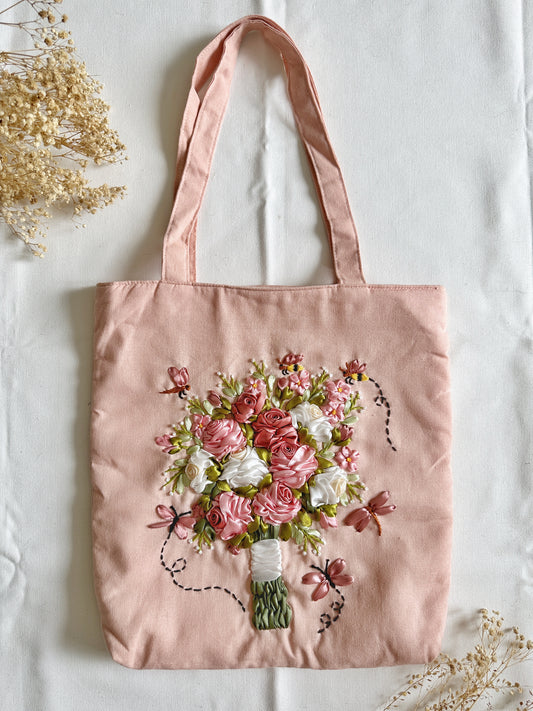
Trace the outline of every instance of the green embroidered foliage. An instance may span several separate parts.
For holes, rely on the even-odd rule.
[[[316,450],[318,450],[318,445],[315,439],[309,434],[309,430],[304,427],[298,427],[298,434],[299,440],[301,444],[306,444],[312,447]]]
[[[280,525],[279,536],[283,541],[288,541],[292,536],[292,528],[291,523],[287,522]]]
[[[325,544],[319,532],[315,529],[293,521],[291,525],[292,529],[292,535],[296,544],[303,547],[304,552],[307,552],[308,545],[312,550],[317,556],[320,552],[320,547]]]
[[[204,544],[210,547],[215,539],[216,534],[214,530],[205,518],[200,518],[193,527],[194,532],[193,541],[197,542],[198,549],[201,550]]]
[[[188,409],[191,414],[206,415],[211,415],[213,410],[213,406],[207,400],[203,401],[196,397],[189,397],[188,400]]]
[[[190,480],[184,471],[189,459],[176,459],[171,466],[163,473],[168,476],[161,488],[170,487],[170,492],[181,494],[190,484]]]
[[[288,602],[288,591],[284,582],[280,575],[276,580],[263,582],[251,581],[251,589],[253,597],[253,624],[258,630],[277,629],[289,628],[292,617],[292,610]]]
[[[217,374],[223,386],[222,389],[222,393],[226,396],[230,398],[234,398],[242,393],[244,388],[243,384],[232,376],[227,376],[224,374],[219,372]]]

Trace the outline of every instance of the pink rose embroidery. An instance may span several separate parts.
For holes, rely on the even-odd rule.
[[[273,452],[270,469],[274,480],[279,480],[293,488],[300,488],[310,477],[314,473],[318,466],[318,462],[314,455],[316,450],[307,445],[298,446],[297,445],[284,443]]]
[[[247,526],[252,520],[250,500],[244,497],[239,496],[233,492],[221,492],[213,501],[213,506],[207,514],[206,518],[217,534],[223,540],[228,540],[246,531]]]
[[[191,416],[191,430],[192,434],[200,439],[203,439],[203,435],[207,426],[208,426],[211,421],[210,417],[206,415],[201,415],[195,414]]]
[[[254,442],[256,447],[261,447],[273,450],[278,446],[284,442],[288,442],[297,443],[298,439],[297,432],[292,423],[291,415],[288,412],[275,408],[259,413],[257,420],[251,424],[256,434]]]
[[[245,390],[242,394],[237,397],[231,408],[232,414],[235,420],[240,423],[248,423],[251,417],[258,414],[262,409],[265,403],[266,397],[266,389],[257,389],[252,386]]]
[[[335,460],[340,467],[346,471],[350,472],[354,472],[358,470],[357,461],[360,455],[358,451],[349,449],[346,445],[335,453]]]
[[[253,507],[254,513],[262,517],[267,524],[278,525],[292,520],[301,507],[301,502],[293,494],[290,488],[284,483],[280,481],[274,481],[269,487],[256,494],[253,500]]]
[[[203,446],[206,451],[214,456],[219,461],[229,454],[233,452],[239,451],[246,446],[246,440],[238,423],[231,419],[211,420],[203,431]]]

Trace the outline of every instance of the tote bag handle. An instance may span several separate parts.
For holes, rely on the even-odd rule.
[[[254,15],[243,18],[228,26],[203,49],[197,59],[179,137],[174,204],[169,224],[164,239],[162,265],[162,279],[166,281],[196,283],[196,229],[199,211],[205,191],[218,135],[229,97],[232,78],[241,42],[247,32],[259,30],[271,45],[279,51],[283,60],[288,80],[288,92],[298,129],[306,150],[321,206],[331,247],[336,278],[339,284],[364,284],[357,234],[352,216],[342,175],[326,129],[315,86],[309,68],[293,41],[285,31],[269,18]],[[209,81],[209,85],[202,99],[199,93]]]

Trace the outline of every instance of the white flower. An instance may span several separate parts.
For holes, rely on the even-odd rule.
[[[268,473],[268,468],[266,464],[258,455],[254,448],[247,447],[244,451],[230,456],[224,467],[223,471],[219,479],[228,482],[229,486],[233,489],[250,485],[257,486]]]
[[[214,461],[207,452],[203,450],[199,450],[191,455],[184,471],[191,481],[190,487],[198,494],[203,492],[209,480],[206,474],[207,469],[214,464]]]
[[[309,490],[311,505],[315,507],[328,504],[329,505],[336,504],[346,491],[347,479],[347,474],[339,467],[335,465],[326,469],[322,472],[316,475],[313,480],[314,484],[309,485]]]
[[[290,412],[294,427],[299,423],[308,430],[310,435],[315,438],[318,442],[324,443],[330,440],[333,427],[329,420],[318,406],[307,402],[303,402],[292,409]]]

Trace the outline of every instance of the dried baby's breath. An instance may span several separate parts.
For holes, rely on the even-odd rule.
[[[70,205],[78,227],[81,213],[94,213],[125,194],[125,186],[110,186],[106,183],[92,188],[84,172],[90,162],[97,165],[122,162],[125,148],[116,132],[109,127],[108,116],[109,107],[101,97],[103,86],[87,73],[86,65],[78,59],[70,33],[65,28],[67,16],[58,12],[56,7],[63,0],[19,0],[0,11],[0,24],[18,28],[28,36],[32,46],[22,51],[0,51],[0,219],[6,223],[14,236],[22,240],[34,255],[42,257],[47,248],[41,240],[46,236],[46,223],[52,216],[51,208]],[[9,11],[22,4],[30,6],[33,20],[9,22]]]
[[[524,691],[519,683],[511,681],[504,676],[510,668],[528,661],[533,661],[533,641],[525,639],[517,627],[504,629],[503,619],[498,611],[482,609],[479,632],[480,640],[461,660],[442,653],[438,658],[426,665],[422,673],[412,675],[403,688],[398,691],[382,710],[387,711],[401,707],[413,711],[467,711],[474,708],[494,709],[491,702],[494,695],[506,694],[512,697],[522,695]],[[517,697],[512,707],[520,711],[533,710],[533,696],[530,691],[528,697],[519,702]]]

